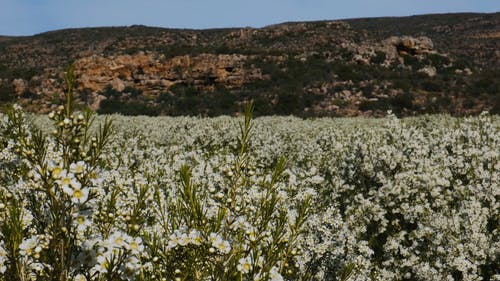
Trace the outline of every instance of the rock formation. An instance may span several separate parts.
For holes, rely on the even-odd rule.
[[[238,87],[246,83],[264,79],[260,69],[253,67],[245,67],[245,63],[250,57],[238,54],[230,55],[203,54],[196,56],[187,55],[170,58],[161,55],[141,53],[134,55],[123,55],[111,57],[93,56],[80,59],[75,62],[75,72],[78,78],[78,89],[87,89],[93,92],[102,92],[108,85],[118,92],[124,91],[126,87],[132,87],[141,91],[146,94],[157,94],[163,91],[167,91],[172,85],[183,84],[199,87],[207,87],[219,84],[229,88]]]
[[[415,38],[410,36],[405,36],[399,37],[393,36],[382,41],[377,49],[385,53],[388,60],[393,60],[397,59],[401,55],[421,55],[428,54],[434,51],[434,45],[432,41],[429,37],[423,36]]]

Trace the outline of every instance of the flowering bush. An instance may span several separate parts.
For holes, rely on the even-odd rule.
[[[306,220],[310,214],[312,195],[289,196],[284,175],[287,163],[282,157],[269,168],[256,175],[253,159],[247,150],[253,125],[251,118],[253,106],[247,106],[245,118],[240,127],[240,133],[227,153],[213,156],[219,163],[202,163],[202,159],[192,153],[190,161],[177,159],[179,154],[166,154],[161,146],[146,146],[146,135],[113,136],[111,121],[107,120],[97,127],[92,127],[93,119],[90,113],[75,113],[72,108],[72,74],[69,70],[67,81],[68,86],[67,103],[48,115],[54,126],[50,136],[33,126],[19,108],[14,108],[2,122],[1,133],[1,165],[9,169],[2,169],[0,192],[0,280],[270,280],[299,279],[305,276],[300,269],[301,243]]]
[[[435,116],[401,119],[391,115],[384,119],[329,119],[303,120],[291,117],[264,117],[251,120],[252,107],[248,107],[244,119],[225,117],[206,119],[181,117],[161,118],[112,116],[113,124],[102,116],[72,112],[70,86],[68,103],[47,116],[26,116],[19,108],[2,117],[0,131],[0,280],[342,280],[350,276],[357,280],[500,280],[499,268],[500,118],[486,114],[467,118]]]

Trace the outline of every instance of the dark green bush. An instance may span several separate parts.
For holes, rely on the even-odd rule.
[[[427,59],[432,65],[437,67],[438,68],[439,68],[450,63],[451,62],[449,58],[445,56],[438,54],[429,54],[427,57]]]
[[[391,109],[389,104],[385,101],[380,100],[376,101],[372,101],[364,100],[366,101],[362,101],[359,105],[359,109],[362,111],[366,111],[370,110],[375,111],[386,111],[390,109]]]
[[[498,97],[500,96],[500,70],[486,70],[476,74],[473,78],[473,82],[468,85],[466,92],[474,96],[478,96],[482,94],[485,94]]]
[[[115,99],[119,98],[122,94],[114,89],[111,85],[107,85],[104,90],[103,89],[102,95],[109,99]]]
[[[443,89],[443,85],[437,80],[429,79],[427,79],[421,82],[421,88],[426,91],[431,92],[441,92]]]
[[[116,113],[124,115],[138,115],[155,116],[159,116],[160,110],[153,106],[138,102],[125,102],[114,100],[107,99],[100,102],[100,108],[97,112],[100,114],[111,114]]]
[[[13,86],[11,85],[0,85],[0,102],[4,103],[13,102],[15,99],[16,98]]]
[[[128,93],[130,94],[132,98],[136,98],[142,94],[142,90],[138,89],[135,88],[130,86],[126,86],[124,90],[123,91],[124,93]]]
[[[414,108],[413,103],[413,96],[410,92],[406,92],[400,95],[397,95],[388,100],[394,112],[397,113],[401,112],[404,109],[412,110]]]
[[[386,59],[386,54],[384,52],[378,51],[377,51],[375,56],[370,58],[371,63],[376,64],[382,64]]]
[[[424,64],[415,57],[410,55],[405,55],[403,56],[405,65],[410,66],[414,69],[412,70],[417,70],[425,66],[425,64]]]

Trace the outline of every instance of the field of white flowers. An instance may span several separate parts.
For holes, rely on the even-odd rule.
[[[305,120],[292,117],[264,117],[251,120],[251,106],[245,118],[222,117],[209,119],[192,118],[99,116],[94,120],[90,114],[73,112],[69,103],[47,116],[26,115],[18,108],[0,118],[0,280],[348,280],[500,280],[499,202],[500,188],[500,117],[486,114],[468,118],[433,116],[399,119],[391,115],[382,119],[325,119]]]

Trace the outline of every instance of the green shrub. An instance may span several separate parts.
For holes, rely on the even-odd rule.
[[[370,61],[374,64],[381,64],[385,62],[386,58],[386,54],[384,52],[378,51],[377,51],[375,56],[371,57]]]
[[[7,103],[15,101],[16,98],[14,88],[12,85],[6,85],[2,84],[1,86],[0,84],[0,103]]]
[[[100,108],[96,111],[100,114],[112,114],[116,113],[124,115],[138,115],[155,116],[159,115],[160,111],[157,107],[146,104],[138,101],[124,102],[123,101],[107,99],[100,102]]]

